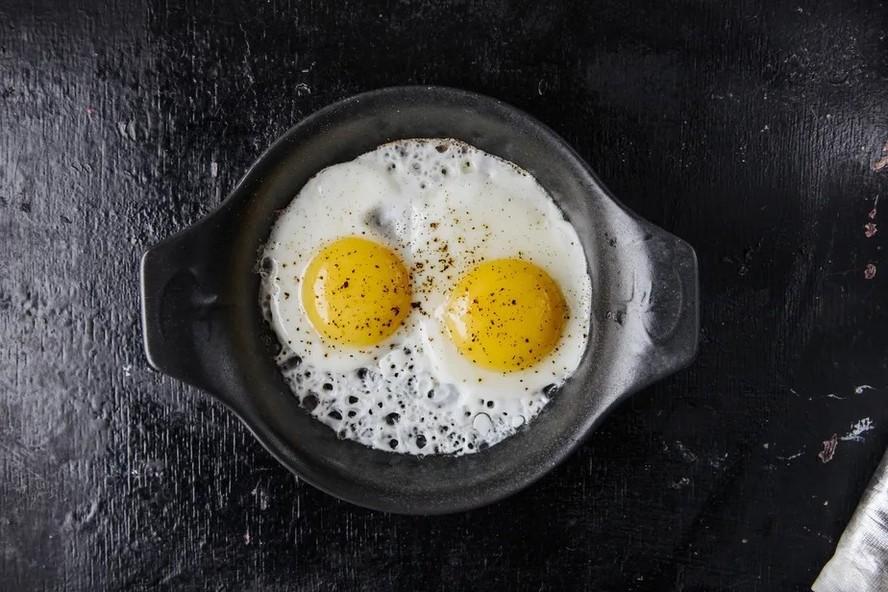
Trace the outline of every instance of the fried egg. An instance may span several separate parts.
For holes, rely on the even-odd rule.
[[[261,257],[261,306],[282,347],[277,362],[291,390],[307,411],[345,438],[382,450],[423,455],[472,453],[498,443],[531,421],[576,369],[588,343],[590,328],[591,284],[578,234],[535,178],[512,163],[453,139],[414,139],[388,143],[349,162],[330,166],[311,178],[276,221]]]

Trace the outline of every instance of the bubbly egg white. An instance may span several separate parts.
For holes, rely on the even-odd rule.
[[[353,160],[326,168],[309,181],[275,223],[261,259],[263,310],[283,347],[277,361],[289,385],[306,409],[340,435],[378,449],[415,454],[463,454],[479,451],[511,435],[542,411],[552,392],[576,370],[588,341],[592,286],[577,233],[535,178],[515,165],[463,143],[448,139],[417,139],[386,144]],[[559,345],[537,365],[522,371],[503,373],[481,367],[461,355],[446,333],[441,317],[450,289],[464,273],[480,262],[500,258],[526,259],[545,269],[562,290],[569,313]],[[360,236],[388,246],[401,257],[412,276],[412,309],[402,327],[383,343],[370,347],[356,348],[327,342],[314,330],[302,307],[300,283],[304,270],[321,247],[344,236]]]

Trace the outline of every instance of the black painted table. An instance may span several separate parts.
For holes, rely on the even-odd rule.
[[[85,3],[82,7],[3,0],[0,5],[0,590],[200,589],[265,590],[801,590],[809,586],[833,548],[888,440],[888,314],[885,303],[888,270],[877,198],[888,186],[880,160],[888,134],[887,8],[875,0],[777,1],[443,2],[203,2],[185,8],[162,2]],[[691,368],[637,395],[613,414],[570,460],[528,490],[493,506],[465,514],[428,518],[386,515],[353,507],[316,491],[279,467],[228,412],[205,395],[149,370],[141,350],[137,261],[146,247],[197,220],[219,203],[258,154],[288,127],[320,106],[360,91],[406,82],[444,84],[493,95],[532,113],[562,133],[629,207],[694,245],[700,258],[703,302],[700,356]],[[835,457],[817,455],[836,433]]]

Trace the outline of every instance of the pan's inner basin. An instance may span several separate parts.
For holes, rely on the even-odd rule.
[[[534,177],[514,164],[453,139],[409,139],[386,144],[353,160],[326,168],[309,181],[276,220],[260,260],[262,311],[283,346],[277,362],[288,384],[305,409],[339,435],[374,448],[418,455],[475,453],[501,441],[529,423],[549,401],[552,394],[578,368],[590,331],[591,284],[578,234]]]

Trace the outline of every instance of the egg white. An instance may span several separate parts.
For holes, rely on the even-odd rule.
[[[591,285],[579,236],[536,179],[513,164],[455,140],[425,139],[389,143],[346,163],[330,166],[311,179],[276,221],[262,256],[262,300],[266,315],[283,347],[279,362],[295,394],[312,413],[345,437],[382,449],[419,454],[474,452],[502,440],[535,416],[548,401],[549,386],[559,386],[576,370],[585,349],[590,329]],[[441,317],[448,294],[459,278],[477,263],[495,258],[522,258],[543,267],[561,288],[570,313],[560,343],[551,354],[529,370],[505,373],[482,368],[461,355],[446,333]],[[349,235],[361,236],[391,247],[411,270],[414,309],[396,334],[374,347],[354,348],[325,342],[311,326],[300,301],[300,280],[307,265],[323,245]]]

